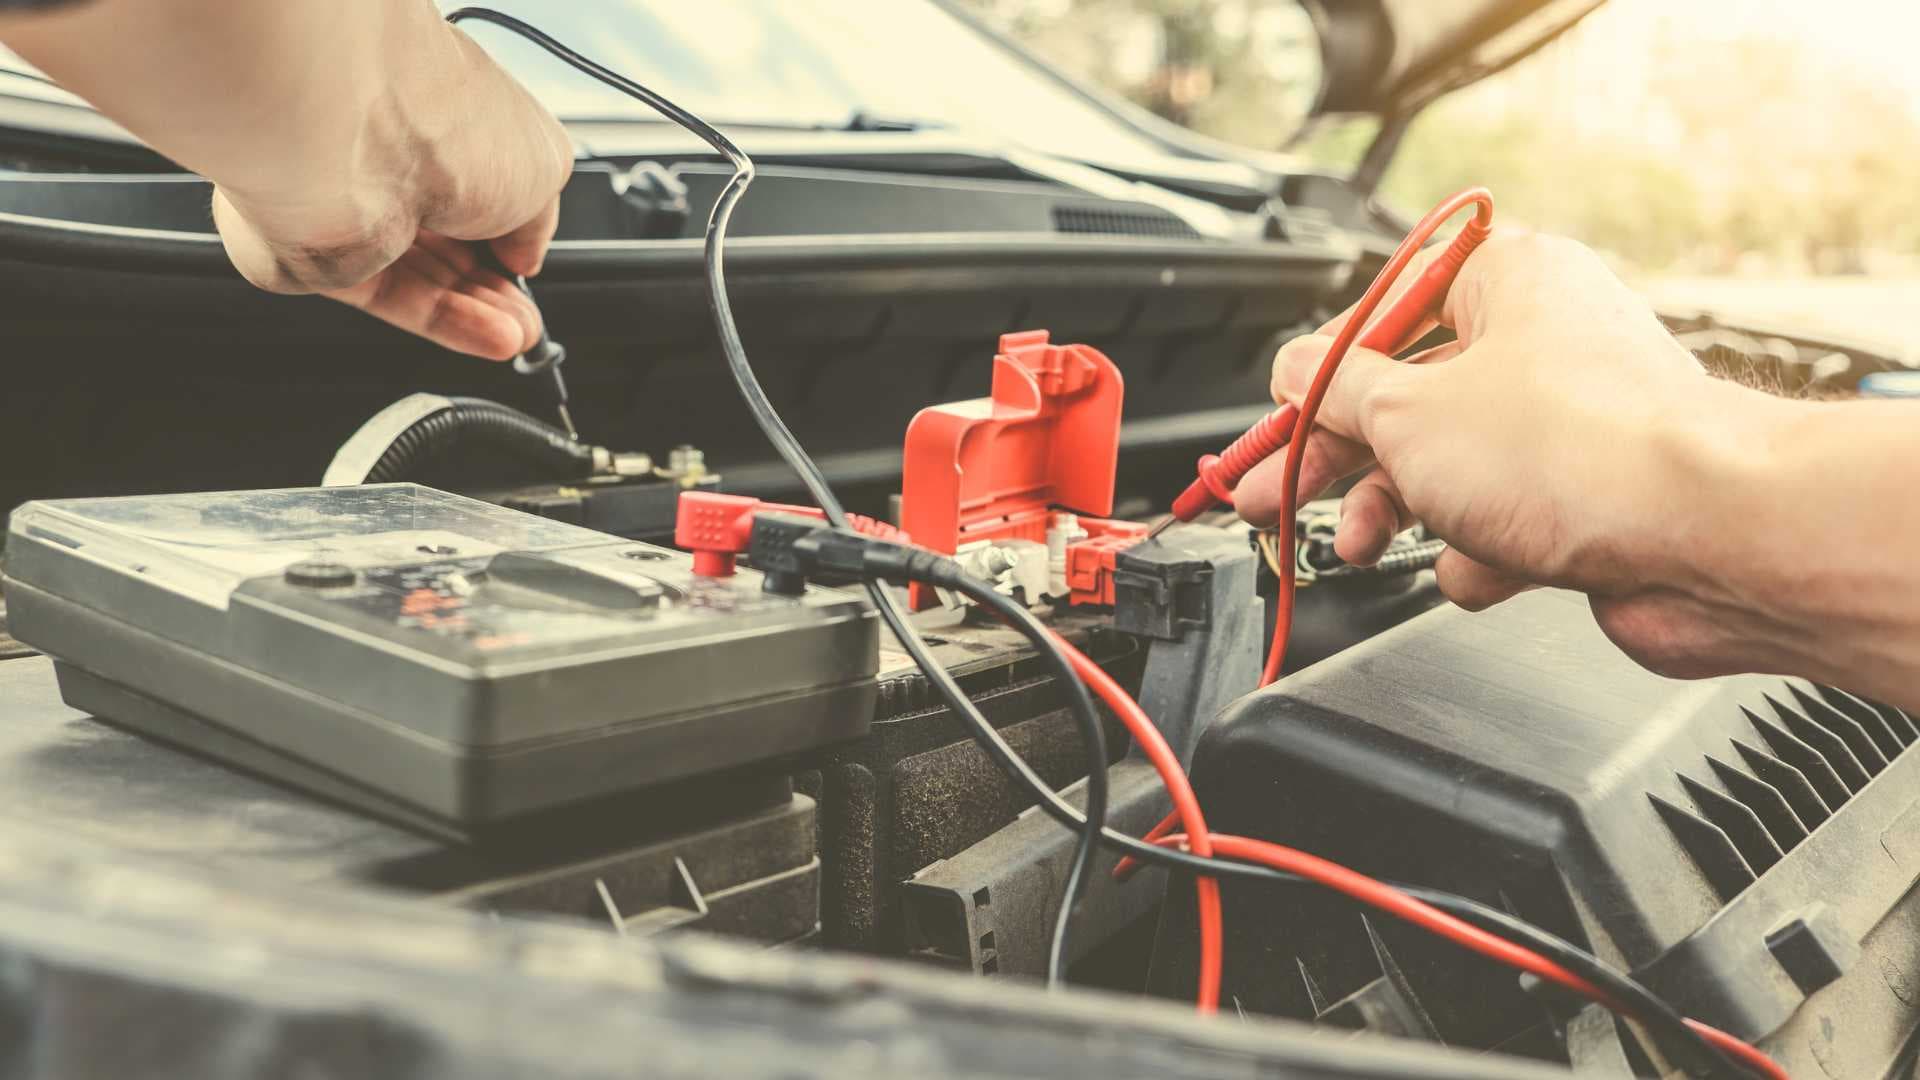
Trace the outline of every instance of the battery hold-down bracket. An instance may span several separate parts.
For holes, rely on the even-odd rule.
[[[1121,373],[1109,358],[1089,345],[1053,345],[1047,330],[1002,335],[994,362],[990,397],[926,407],[913,419],[906,433],[900,523],[918,544],[950,555],[984,542],[1013,541],[1048,544],[1050,533],[1069,604],[1113,604],[1115,558],[1147,535],[1144,525],[1106,519],[1112,510],[1124,389]],[[915,585],[911,597],[916,610],[936,604],[933,589]],[[1062,510],[1074,516],[1064,524],[1072,535],[1061,548]]]

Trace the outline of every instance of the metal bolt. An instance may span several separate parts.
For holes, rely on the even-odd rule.
[[[670,449],[667,469],[664,475],[678,480],[683,488],[694,488],[707,474],[703,451],[693,446],[684,444]]]
[[[634,452],[623,452],[612,455],[610,470],[614,475],[621,477],[631,477],[647,475],[653,471],[653,460],[649,454]]]

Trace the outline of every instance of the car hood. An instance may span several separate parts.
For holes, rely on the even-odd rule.
[[[1326,80],[1317,111],[1324,113],[1408,113],[1455,89],[1500,70],[1536,50],[1601,5],[1605,0],[1303,0],[1316,21],[1326,59]]]

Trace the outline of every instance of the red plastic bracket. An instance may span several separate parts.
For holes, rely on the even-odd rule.
[[[1067,546],[1066,580],[1070,589],[1069,600],[1071,605],[1090,604],[1110,606],[1115,603],[1114,573],[1118,554],[1144,540],[1149,530],[1146,526],[1131,522],[1098,521],[1091,523],[1106,529]]]
[[[1114,531],[1102,518],[1112,510],[1124,387],[1120,371],[1107,356],[1087,345],[1053,345],[1046,330],[1003,335],[994,362],[991,397],[924,408],[907,427],[900,526],[921,545],[951,555],[963,544],[990,539],[1020,539],[1045,542],[1051,508],[1067,508],[1082,516],[1090,541]],[[923,609],[934,602],[929,589],[913,590],[914,607]],[[1111,603],[1111,584],[1103,591]]]
[[[900,529],[861,518],[853,522],[858,531],[951,554],[973,541],[1019,539],[1045,543],[1055,510],[1070,509],[1087,535],[1067,545],[1064,568],[1071,604],[1113,604],[1115,555],[1146,537],[1145,525],[1104,519],[1112,508],[1124,387],[1119,370],[1106,355],[1086,345],[1053,346],[1044,330],[1003,335],[994,362],[992,397],[929,407],[914,417],[906,436]],[[765,511],[821,517],[817,508],[766,503],[744,496],[688,491],[680,495],[674,544],[693,552],[695,573],[710,577],[730,576],[750,541],[754,515]],[[916,609],[935,603],[931,590],[916,585],[911,593]]]

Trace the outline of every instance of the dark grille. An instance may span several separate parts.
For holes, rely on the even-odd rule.
[[[1054,228],[1059,233],[1151,237],[1174,239],[1199,239],[1199,233],[1178,217],[1170,213],[1148,209],[1116,209],[1108,207],[1074,206],[1054,206],[1053,211]]]
[[[1770,716],[1744,707],[1741,711],[1759,739],[1730,738],[1733,757],[1704,757],[1717,787],[1681,772],[1677,777],[1692,806],[1649,794],[1658,814],[1723,900],[1729,901],[1791,851],[1920,738],[1920,728],[1906,712],[1829,687],[1816,687],[1810,692],[1788,682],[1783,695],[1763,695]]]

